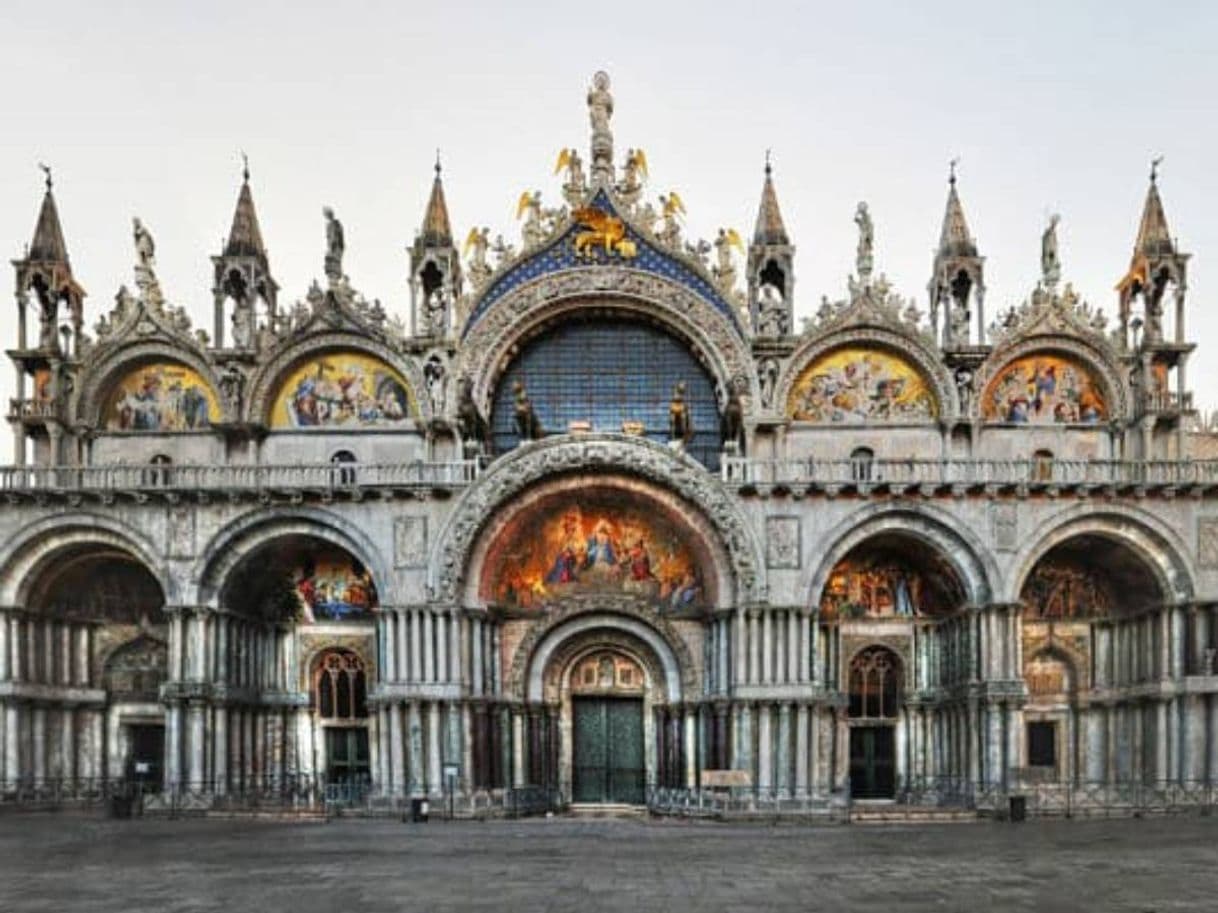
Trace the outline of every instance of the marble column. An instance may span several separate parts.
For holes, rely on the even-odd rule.
[[[684,780],[686,787],[691,789],[697,787],[698,767],[697,740],[697,719],[696,710],[687,705],[684,709],[685,776]]]
[[[422,791],[425,774],[424,766],[425,762],[423,751],[423,735],[421,722],[420,705],[418,701],[410,701],[407,705],[407,729],[409,744],[408,761],[409,772],[408,776],[409,790],[410,795],[417,795]]]
[[[436,654],[434,634],[434,615],[429,609],[420,611],[422,623],[423,680],[430,683],[436,681]]]
[[[801,703],[796,706],[795,729],[795,794],[799,797],[807,796],[809,787],[809,720],[808,705]]]
[[[791,703],[785,701],[779,705],[778,741],[776,755],[777,766],[776,781],[776,787],[782,795],[789,796],[791,791],[790,773],[791,717]]]
[[[402,719],[403,709],[401,705],[395,703],[388,706],[391,767],[390,780],[393,794],[404,795],[409,787],[409,779],[406,774],[404,749],[405,741],[402,729]]]
[[[757,784],[759,789],[764,793],[768,793],[773,786],[772,771],[773,773],[771,718],[771,706],[763,703],[757,706],[758,722],[758,763]]]
[[[442,792],[441,771],[442,750],[440,720],[441,703],[433,701],[427,705],[428,725],[427,741],[428,771],[427,791],[433,795],[438,795]]]

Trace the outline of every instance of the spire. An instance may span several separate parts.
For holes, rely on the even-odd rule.
[[[250,174],[247,160],[243,153],[243,181],[238,198],[230,231],[223,252],[223,256],[251,256],[265,258],[266,252],[262,237],[249,183]]]
[[[766,152],[765,179],[755,229],[753,243],[760,245],[789,245],[790,241],[782,218],[772,178],[772,169],[769,150]]]
[[[1163,159],[1155,158],[1152,162],[1149,185],[1135,245],[1134,258],[1141,256],[1169,255],[1175,252],[1174,247],[1160,195],[1157,188],[1157,168]]]
[[[950,164],[949,183],[949,190],[939,245],[939,253],[947,256],[976,257],[978,252],[976,244],[970,232],[956,186],[956,170],[957,160],[953,159]]]
[[[69,261],[66,245],[52,189],[53,182],[50,168],[45,165],[39,165],[45,174],[46,190],[27,257],[28,261],[41,261],[61,263],[67,265]]]
[[[434,168],[435,174],[430,196],[425,212],[421,233],[421,239],[426,246],[449,247],[453,245],[453,240],[450,221],[445,198],[441,176],[442,169],[438,151]]]

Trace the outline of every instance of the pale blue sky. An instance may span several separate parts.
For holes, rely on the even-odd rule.
[[[1064,274],[1090,301],[1113,313],[1115,283],[1127,266],[1152,154],[1166,155],[1160,183],[1172,229],[1191,253],[1190,336],[1203,345],[1191,369],[1192,385],[1205,405],[1218,406],[1218,305],[1211,292],[1218,252],[1218,170],[1213,166],[1218,110],[1218,4],[1201,2],[835,3],[322,3],[7,2],[0,9],[0,72],[5,130],[0,138],[0,233],[6,256],[19,257],[31,234],[43,186],[36,162],[51,162],[74,271],[86,288],[89,326],[131,278],[130,219],[139,214],[157,238],[158,273],[167,296],[210,330],[210,261],[229,225],[240,178],[239,149],[250,154],[256,203],[284,303],[294,301],[322,271],[324,203],[333,206],[347,229],[347,270],[357,288],[407,316],[406,254],[427,198],[436,146],[442,148],[450,213],[461,236],[475,222],[516,236],[512,209],[521,190],[540,188],[551,205],[559,199],[554,157],[561,145],[588,146],[585,88],[597,68],[612,74],[617,148],[644,147],[651,163],[651,193],[677,189],[689,208],[688,229],[710,237],[721,224],[751,231],[760,189],[764,149],[772,147],[781,206],[796,245],[797,312],[812,313],[822,293],[840,298],[853,263],[855,204],[865,198],[876,221],[876,267],[922,306],[946,191],[947,161],[960,156],[960,191],[987,264],[987,316],[1023,298],[1038,278],[1039,235],[1049,210],[1060,212]],[[16,341],[11,307],[0,321],[6,346]],[[2,372],[0,394],[11,390],[11,373]]]

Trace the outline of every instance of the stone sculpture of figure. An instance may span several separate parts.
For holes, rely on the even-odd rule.
[[[136,261],[137,269],[142,268],[152,271],[155,265],[155,244],[151,234],[138,217],[133,219],[133,237],[136,254]]]
[[[971,313],[965,301],[960,299],[950,299],[950,306],[948,317],[950,339],[951,343],[968,343],[971,318]]]
[[[587,98],[591,126],[594,133],[603,133],[609,131],[609,122],[613,112],[613,97],[609,90],[610,82],[608,74],[600,70],[593,76],[593,84],[589,91]]]
[[[517,433],[521,442],[539,440],[543,435],[539,420],[522,381],[517,380],[513,383],[514,403],[514,414]]]
[[[789,331],[787,316],[786,305],[778,288],[771,283],[764,283],[761,287],[759,293],[757,326],[759,335],[766,336],[785,336]]]
[[[490,439],[489,426],[479,410],[473,396],[473,381],[467,376],[463,376],[459,383],[457,416],[459,432],[463,442],[485,448],[489,448]]]
[[[955,370],[954,379],[956,384],[961,415],[967,417],[971,416],[974,382],[974,375],[970,369],[962,366]]]
[[[761,405],[766,408],[771,407],[779,372],[779,364],[776,358],[768,356],[762,359],[758,367],[759,372]]]
[[[242,397],[244,382],[244,376],[235,364],[229,364],[220,377],[220,390],[228,411],[232,417],[239,418],[242,406]]]
[[[730,289],[735,286],[736,270],[732,257],[731,249],[739,240],[734,230],[720,228],[714,243],[714,247],[717,262],[713,272],[718,285],[722,289]]]
[[[678,382],[674,390],[669,409],[670,441],[683,447],[692,439],[693,433],[692,421],[688,406],[685,400],[686,386],[685,382]]]
[[[871,275],[873,263],[874,227],[866,202],[859,202],[854,219],[859,231],[859,236],[856,259],[856,267],[860,278],[865,279]]]
[[[513,245],[506,241],[501,234],[497,234],[494,244],[490,248],[491,252],[496,256],[496,268],[500,268],[505,264],[514,259],[516,255],[516,251]]]
[[[475,290],[479,290],[485,286],[493,272],[487,260],[487,253],[489,245],[489,227],[479,228],[473,227],[465,241],[464,250],[468,258],[468,274],[472,285]]]
[[[523,217],[522,234],[523,248],[527,250],[540,245],[544,240],[546,235],[542,220],[541,197],[541,191],[535,191],[531,194],[526,190],[519,199],[517,210],[517,219]]]
[[[1061,218],[1057,213],[1050,216],[1048,225],[1042,235],[1041,249],[1042,273],[1045,284],[1050,287],[1060,280],[1061,267],[1058,249],[1057,226]]]
[[[329,206],[323,208],[323,214],[326,220],[326,234],[327,248],[324,264],[324,272],[328,279],[336,281],[342,277],[342,262],[345,246],[343,227]]]
[[[740,390],[740,382],[734,381],[729,383],[721,424],[721,433],[724,449],[730,452],[741,453],[744,448],[744,408]]]
[[[249,348],[254,345],[255,317],[253,308],[248,302],[239,300],[235,304],[231,319],[232,327],[233,344],[235,348]]]
[[[447,329],[448,297],[442,288],[437,288],[428,295],[426,301],[426,331],[429,335],[442,336],[446,333]]]
[[[556,172],[565,170],[566,176],[562,189],[565,199],[573,206],[581,205],[586,187],[586,179],[582,160],[575,148],[567,148],[560,152]]]
[[[444,414],[447,372],[442,359],[437,355],[433,355],[424,365],[423,372],[433,416],[438,418]]]
[[[655,225],[660,216],[650,202],[646,202],[637,211],[637,225],[648,234],[655,234]]]

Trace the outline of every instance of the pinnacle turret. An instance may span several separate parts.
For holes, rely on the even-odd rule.
[[[266,252],[253,200],[249,182],[249,170],[247,164],[243,170],[243,182],[240,189],[231,227],[223,252],[223,256],[241,256],[266,257]]]
[[[949,349],[959,349],[973,343],[975,327],[984,327],[984,258],[980,256],[978,246],[971,233],[957,189],[956,160],[952,160],[949,172],[949,189],[939,243],[932,262],[932,276],[928,286],[931,322],[936,334],[941,330],[942,345]]]
[[[753,243],[761,245],[789,245],[790,241],[782,218],[772,177],[772,167],[767,156],[765,171],[765,177],[754,234]]]
[[[429,199],[426,207],[420,235],[420,239],[425,246],[453,246],[453,236],[441,176],[441,166],[438,156],[435,166],[435,175]]]

